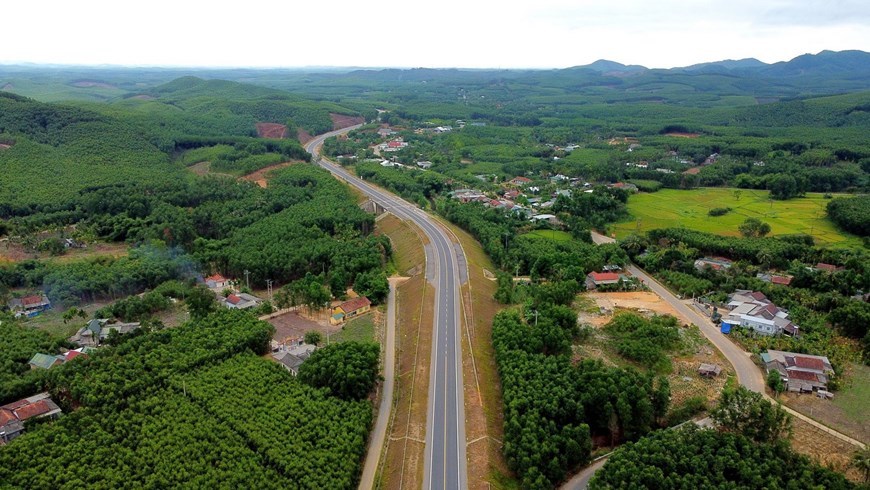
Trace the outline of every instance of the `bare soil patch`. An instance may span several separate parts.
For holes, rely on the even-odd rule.
[[[275,123],[259,122],[255,124],[258,136],[262,138],[279,139],[286,139],[289,135],[288,127],[283,124]]]
[[[89,80],[82,80],[71,83],[72,86],[79,88],[99,88],[116,89],[117,87],[113,85],[104,82]]]
[[[244,176],[240,179],[247,181],[254,182],[261,187],[266,188],[268,184],[268,178],[270,173],[277,170],[300,162],[284,162],[266,167]]]
[[[674,137],[689,138],[698,138],[701,134],[697,133],[675,132],[671,132],[664,135]]]
[[[591,292],[583,295],[594,301],[598,307],[604,308],[612,312],[618,309],[634,310],[641,313],[650,312],[662,315],[667,314],[677,317],[684,323],[691,323],[679,315],[676,310],[656,294],[652,292],[611,292],[605,293]],[[608,322],[611,316],[592,315],[587,317],[582,315],[584,321],[588,318],[587,323],[600,326]]]
[[[297,131],[297,137],[298,141],[304,145],[306,143],[312,140],[314,137],[304,129],[298,128]]]
[[[789,407],[805,415],[866,444],[870,442],[870,426],[866,421],[856,421],[830,400],[819,398],[811,394],[801,394],[787,393],[780,396],[781,400]],[[835,397],[839,394],[835,393]]]
[[[861,474],[849,465],[851,457],[858,448],[800,419],[793,417],[793,432],[790,442],[795,451],[809,457],[824,466],[830,467],[834,471],[844,473],[846,477],[854,482],[861,482]]]
[[[0,150],[5,150],[11,148],[12,145],[0,143]]]
[[[333,123],[333,129],[336,130],[341,129],[359,124],[365,123],[365,118],[361,116],[352,116],[341,114],[334,113],[330,113],[330,117]]]
[[[335,333],[341,330],[341,325],[331,325],[327,322],[323,321],[316,321],[304,315],[304,312],[298,311],[293,311],[272,318],[266,321],[275,327],[275,333],[272,339],[278,342],[282,342],[288,339],[302,337],[307,331],[319,331],[326,339],[326,335]]]
[[[696,175],[700,173],[701,169],[701,167],[693,167],[683,172],[683,174],[690,175]]]
[[[30,250],[18,241],[5,239],[0,242],[0,264],[7,263],[14,263],[31,259],[45,260],[59,262],[66,262],[102,256],[119,257],[127,255],[128,251],[127,243],[96,243],[88,244],[87,248],[75,248],[67,249],[63,255],[53,256],[46,252],[38,252]],[[48,236],[38,238],[38,241],[49,237]]]

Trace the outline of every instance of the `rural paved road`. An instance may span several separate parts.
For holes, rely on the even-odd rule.
[[[444,229],[424,211],[386,191],[360,179],[341,167],[320,157],[319,149],[325,139],[351,131],[358,125],[320,135],[304,145],[319,165],[363,192],[370,198],[401,219],[409,220],[418,226],[427,237],[434,250],[434,263],[427,263],[427,268],[434,270],[435,309],[431,360],[423,489],[467,489],[466,441],[460,327],[459,260],[456,256],[463,253],[460,248],[454,247]]]
[[[398,283],[397,279],[389,279],[390,288],[387,303],[385,340],[384,375],[383,389],[374,429],[370,437],[368,450],[359,487],[366,490],[374,488],[375,479],[379,463],[379,458],[382,453],[392,406],[395,381],[395,362],[396,316],[396,288]]]

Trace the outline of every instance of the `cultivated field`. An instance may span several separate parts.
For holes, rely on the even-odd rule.
[[[639,193],[629,197],[628,206],[632,219],[612,225],[611,230],[620,238],[636,232],[643,232],[651,229],[683,226],[690,229],[725,235],[739,235],[738,227],[747,217],[756,217],[771,225],[771,236],[800,233],[811,234],[816,240],[817,244],[844,247],[861,246],[860,239],[837,229],[826,216],[826,206],[829,201],[817,193],[808,193],[806,197],[782,201],[768,200],[768,191],[722,188],[705,188],[693,190],[664,189],[654,193]],[[729,207],[733,210],[724,216],[710,217],[707,211],[721,207]]]

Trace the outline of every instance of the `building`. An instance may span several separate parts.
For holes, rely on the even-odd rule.
[[[340,304],[333,309],[333,313],[330,319],[331,324],[336,325],[370,311],[371,303],[365,296],[351,299]]]
[[[37,295],[30,295],[19,298],[15,298],[9,301],[7,305],[16,317],[25,316],[30,317],[35,316],[42,312],[51,308],[51,303],[47,296],[43,294],[39,294]]]
[[[702,363],[699,367],[698,372],[701,376],[708,377],[714,377],[718,376],[721,372],[721,367],[715,364]]]
[[[224,298],[224,306],[230,309],[247,309],[256,307],[263,302],[261,299],[250,294],[244,293],[233,293]]]
[[[62,411],[52,400],[47,392],[44,392],[6,405],[0,406],[0,444],[5,444],[24,432],[24,424],[28,419],[45,418],[56,419],[61,415]]]
[[[295,376],[298,375],[299,368],[311,355],[316,349],[316,345],[306,344],[299,344],[287,349],[282,349],[272,354],[273,358]]]
[[[748,328],[761,335],[776,335],[784,333],[793,336],[797,336],[800,328],[788,319],[789,313],[773,304],[763,293],[744,290],[737,290],[731,297],[728,304],[729,312],[722,319],[723,333],[725,327],[730,328],[736,326]]]
[[[773,350],[769,350],[761,355],[762,360],[765,364],[767,372],[777,371],[786,385],[788,390],[794,392],[810,392],[820,390],[826,390],[829,377],[834,371],[830,362],[827,357]]]
[[[37,353],[32,357],[28,363],[31,369],[49,369],[57,365],[63,364],[66,360],[64,356],[58,356],[41,353]]]
[[[617,273],[611,272],[592,272],[587,275],[585,283],[588,290],[593,290],[600,286],[607,285],[618,284],[620,277]]]
[[[693,265],[697,270],[701,271],[708,267],[716,271],[722,271],[728,269],[733,265],[731,260],[721,257],[705,257],[696,260]]]
[[[511,184],[515,186],[524,186],[529,184],[532,182],[531,179],[521,176],[519,176],[507,181]]]
[[[785,286],[789,286],[794,276],[786,275],[780,275],[768,273],[758,273],[756,277],[762,281],[774,284]]]
[[[110,323],[108,319],[92,319],[83,327],[78,330],[74,335],[69,338],[69,341],[83,347],[97,347],[106,340],[113,330],[120,335],[124,335],[139,329],[141,325],[139,322],[127,323],[120,322]]]
[[[220,274],[215,274],[204,279],[208,288],[211,289],[223,290],[224,289],[230,287],[230,282]]]
[[[845,268],[825,263],[817,263],[814,268],[817,271],[831,273],[837,272],[842,270]]]

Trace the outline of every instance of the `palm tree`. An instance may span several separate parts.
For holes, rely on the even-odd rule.
[[[856,451],[853,455],[851,461],[851,466],[857,469],[863,476],[865,483],[870,482],[870,447],[864,447],[866,448]]]

